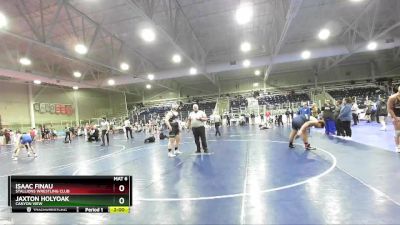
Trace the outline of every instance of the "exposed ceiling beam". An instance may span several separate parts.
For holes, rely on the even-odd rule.
[[[330,70],[341,62],[348,58],[355,53],[359,52],[361,50],[366,48],[366,43],[363,45],[354,45],[357,46],[353,49],[349,51],[349,53],[341,57],[336,60],[325,69],[325,71]],[[400,21],[396,23],[387,28],[378,34],[370,39],[375,41],[381,38],[389,32],[400,26]],[[383,43],[377,43],[380,44],[385,44]],[[392,47],[396,47],[398,46],[394,46]]]
[[[276,55],[273,61],[270,56],[255,57],[250,59],[252,63],[250,68],[257,68],[262,66],[266,66],[272,64],[279,64],[286,63],[304,61],[301,57],[299,52],[295,51],[295,52]],[[339,58],[350,53],[350,50],[346,46],[342,45],[336,45],[338,46],[327,47],[312,49],[313,53],[310,60],[315,59],[326,58],[331,57],[335,57]],[[213,74],[216,74],[220,72],[227,71],[241,70],[243,69],[241,65],[229,65],[229,63],[218,63],[216,64],[208,64],[206,67],[209,72]],[[155,79],[154,83],[163,80],[188,76],[186,69],[177,69],[175,70],[161,71]],[[122,76],[115,78],[116,85],[139,83],[143,83],[146,79],[144,74],[135,78]],[[400,46],[400,39],[395,39],[393,43],[388,43],[384,40],[375,40],[379,43],[376,51],[394,48]],[[356,44],[363,47],[359,48],[352,52],[352,54],[357,53],[369,52],[366,48],[367,42],[361,42]],[[103,82],[102,86],[106,86],[107,84]]]
[[[185,59],[189,60],[189,62],[215,86],[218,87],[214,79],[210,76],[209,76],[205,66],[206,54],[194,32],[178,1],[174,0],[168,1],[162,1],[144,0],[140,1],[134,0],[126,0],[128,6],[132,8],[133,11],[137,13],[148,22],[149,22],[152,27],[157,28],[157,31],[161,33],[163,37],[167,39],[179,53],[183,55]],[[158,21],[153,16],[154,9],[161,6],[165,8],[166,12],[168,13],[167,26],[161,24],[165,24],[165,20]],[[186,74],[190,74],[188,70]]]
[[[271,55],[272,61],[270,64],[266,66],[264,74],[264,82],[266,82],[271,71],[273,65],[274,59],[279,52],[281,48],[284,43],[288,31],[291,24],[293,20],[296,16],[300,8],[303,1],[304,0],[291,0],[290,3],[288,11],[286,16],[286,20],[279,39],[277,43],[272,56]]]

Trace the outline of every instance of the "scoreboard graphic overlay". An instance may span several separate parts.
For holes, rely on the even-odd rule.
[[[112,213],[129,213],[132,205],[132,176],[9,176],[8,182],[9,192],[8,205],[12,208],[12,212],[17,213]]]

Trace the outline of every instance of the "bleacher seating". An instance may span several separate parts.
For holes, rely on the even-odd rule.
[[[156,118],[158,117],[163,118],[167,112],[171,109],[170,105],[166,106],[162,106],[146,107],[142,108],[138,116],[139,120],[144,120],[148,121],[151,117]],[[208,115],[208,116],[212,114],[216,104],[216,102],[200,102],[199,104],[198,102],[199,108],[199,109],[205,111],[206,115]],[[185,103],[187,104],[183,104],[183,106],[181,110],[182,119],[184,120],[188,117],[188,113],[192,111],[192,107],[194,103]]]
[[[338,90],[329,90],[328,93],[335,99],[341,99],[349,97],[356,97],[357,99],[357,104],[358,104],[360,108],[362,108],[367,96],[370,100],[374,101],[377,100],[379,95],[382,97],[386,97],[386,93],[377,87],[366,87],[364,88],[349,88]]]
[[[308,95],[304,93],[302,94],[282,95],[270,95],[262,96],[258,98],[258,104],[261,105],[274,105],[286,103],[290,102],[291,103],[299,102],[310,101],[310,99]]]
[[[235,108],[246,107],[248,106],[248,102],[246,98],[242,96],[236,96],[235,98],[231,99],[230,100],[230,104],[231,108]]]
[[[214,102],[200,102],[198,103],[199,107],[199,110],[201,110],[205,112],[207,116],[212,115],[215,108],[216,102],[212,101]],[[192,108],[194,103],[186,103],[188,104],[184,104],[181,110],[182,116],[183,118],[187,118],[188,114],[188,113],[192,111]]]
[[[385,95],[385,92],[381,90],[377,87],[369,87],[365,88],[355,88],[351,89],[333,90],[327,92],[334,98],[337,99],[342,99],[346,97],[356,97],[361,99],[365,99],[368,95],[369,98],[373,97],[372,98],[379,96],[377,95]]]

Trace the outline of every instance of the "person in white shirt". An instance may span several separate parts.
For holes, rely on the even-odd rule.
[[[358,110],[359,110],[357,102],[356,103],[356,99],[354,96],[354,102],[351,109],[352,113],[352,116],[354,125],[357,125],[359,121],[358,114]]]
[[[220,137],[221,135],[221,134],[219,130],[219,128],[221,124],[221,118],[220,116],[216,111],[214,115],[215,132],[215,136],[217,136],[218,133]]]
[[[133,138],[131,126],[131,123],[128,117],[127,117],[125,121],[124,122],[125,131],[127,139],[129,139],[128,135],[128,131],[132,140]]]
[[[182,152],[178,150],[180,139],[179,118],[179,114],[178,109],[179,111],[179,105],[175,103],[172,106],[171,111],[169,111],[166,115],[165,119],[165,123],[169,130],[168,154],[168,157],[176,157],[177,154],[181,154]]]
[[[199,139],[201,139],[201,142],[204,153],[208,153],[208,150],[206,140],[204,122],[208,120],[207,116],[206,115],[203,111],[199,110],[198,111],[198,106],[199,105],[195,104],[193,106],[193,110],[190,114],[188,120],[188,129],[192,128],[193,133],[197,149],[196,153],[201,153],[200,149],[200,143]]]
[[[102,142],[103,142],[101,146],[105,146],[105,135],[107,138],[107,145],[109,145],[109,135],[110,125],[108,121],[107,121],[105,117],[104,117],[101,123],[100,122],[101,133],[102,131],[101,139],[102,137]]]

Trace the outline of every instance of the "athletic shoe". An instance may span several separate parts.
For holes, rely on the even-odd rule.
[[[177,156],[175,155],[172,151],[168,153],[168,157],[172,158]]]
[[[28,157],[32,156],[30,155],[32,154],[28,153]]]
[[[179,150],[175,150],[174,153],[175,154],[181,154],[183,153]]]
[[[305,146],[305,150],[316,150],[316,148],[311,146],[310,144],[309,144]]]
[[[105,146],[105,144],[101,144],[100,146]]]
[[[291,142],[289,145],[289,148],[295,148],[295,147]]]
[[[208,153],[208,149],[204,149],[204,153]]]
[[[353,139],[349,136],[344,137],[345,140],[351,140]]]
[[[197,151],[194,153],[199,154],[201,153],[201,151]]]
[[[400,146],[397,146],[396,148],[396,152],[399,153],[400,153]]]
[[[12,157],[12,159],[13,161],[17,161],[19,159],[16,157]]]
[[[38,156],[35,152],[33,156],[35,157],[33,158],[35,158],[39,157]]]
[[[382,131],[386,131],[387,130],[386,127],[383,127],[379,130]]]

